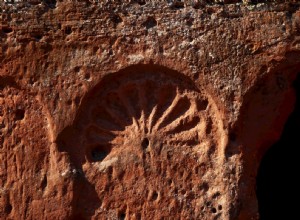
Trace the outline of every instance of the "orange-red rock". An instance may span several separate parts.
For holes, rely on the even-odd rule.
[[[284,124],[294,105],[295,97],[292,85],[300,66],[300,5],[294,1],[262,1],[258,4],[253,4],[249,1],[168,1],[27,1],[7,1],[1,1],[0,102],[0,219],[221,219],[256,219],[258,215],[255,191],[255,178],[262,155],[280,136]]]

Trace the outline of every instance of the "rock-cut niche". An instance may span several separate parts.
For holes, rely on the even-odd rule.
[[[298,155],[300,144],[299,138],[300,130],[300,73],[294,84],[294,87],[296,91],[296,104],[294,110],[287,120],[282,134],[280,140],[273,145],[266,153],[263,158],[260,165],[257,177],[257,195],[259,208],[260,220],[287,219],[295,219],[299,218],[299,214],[297,212],[299,205],[298,199],[300,195],[299,190],[300,183],[299,160],[299,153]]]
[[[152,65],[136,65],[106,76],[101,81],[84,99],[73,124],[65,129],[59,136],[57,141],[59,150],[69,153],[70,162],[81,174],[74,182],[74,203],[75,216],[88,217],[143,219],[170,217],[190,219],[196,219],[212,215],[215,219],[222,218],[223,213],[222,205],[221,185],[214,182],[222,183],[222,177],[217,174],[220,173],[222,157],[220,148],[221,130],[216,106],[207,94],[198,88],[192,80],[182,74],[164,67]]]

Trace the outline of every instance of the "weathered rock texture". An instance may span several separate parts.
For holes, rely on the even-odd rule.
[[[213,219],[254,219],[258,218],[255,191],[255,179],[260,159],[267,148],[279,138],[288,115],[293,109],[295,96],[292,84],[300,67],[300,5],[295,1],[96,1],[8,1],[1,1],[0,104],[0,219]]]

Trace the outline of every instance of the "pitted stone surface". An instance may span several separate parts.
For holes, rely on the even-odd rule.
[[[227,219],[257,219],[257,203],[255,193],[255,180],[259,162],[266,149],[280,137],[283,125],[293,108],[295,96],[292,85],[300,67],[300,3],[294,0],[246,1],[242,0],[214,1],[163,1],[157,0],[133,1],[73,1],[9,0],[0,2],[0,182],[0,219],[138,219],[142,218]]]

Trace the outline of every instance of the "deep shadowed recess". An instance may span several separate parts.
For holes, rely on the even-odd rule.
[[[297,99],[294,111],[293,112],[286,123],[280,140],[271,147],[264,156],[259,168],[257,178],[257,195],[259,208],[260,220],[287,219],[295,219],[295,215],[297,220],[300,215],[298,212],[300,203],[299,201],[300,175],[300,154],[298,154],[300,146],[300,73],[294,84],[296,91]]]

